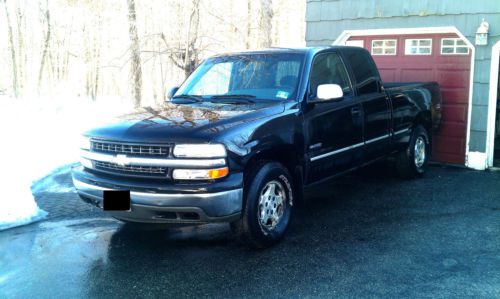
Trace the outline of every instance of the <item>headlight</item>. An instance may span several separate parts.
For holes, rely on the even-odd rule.
[[[89,150],[90,150],[91,145],[90,140],[91,139],[85,136],[80,136],[79,143],[79,145],[80,149]]]
[[[229,171],[227,167],[222,168],[214,169],[174,169],[172,175],[174,180],[190,180],[211,179],[216,179],[224,177],[228,175]]]
[[[180,158],[215,158],[226,157],[226,150],[223,144],[179,144],[175,146],[173,152],[174,156]]]

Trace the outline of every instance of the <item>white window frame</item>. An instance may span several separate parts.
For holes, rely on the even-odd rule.
[[[376,40],[372,40],[371,43],[371,55],[380,56],[393,56],[397,55],[397,39],[380,39]],[[373,47],[374,42],[382,42],[382,46],[378,46],[374,48],[381,49],[382,49],[382,53],[378,54],[376,54],[373,52],[374,46]],[[394,41],[394,47],[390,47],[386,46],[386,42],[388,41]],[[394,48],[394,53],[387,53],[385,52],[387,49],[391,49]]]
[[[426,56],[432,55],[432,49],[433,43],[432,38],[420,38],[418,39],[405,39],[405,55],[428,55]],[[429,48],[430,52],[428,53],[419,53],[419,51],[418,50],[422,48]],[[430,41],[430,45],[428,46],[422,46],[420,45],[421,41]],[[413,48],[411,47],[416,47],[417,51],[417,53],[411,53],[410,48]],[[411,43],[412,41],[416,41],[414,40],[418,41],[417,46],[412,46]]]
[[[364,40],[347,40],[345,43],[346,46],[352,46],[357,47],[364,48]]]
[[[440,54],[443,55],[469,55],[470,50],[469,49],[468,45],[464,41],[464,45],[457,45],[458,41],[463,41],[461,38],[442,38],[441,41]],[[448,48],[452,48],[454,52],[450,53],[444,53],[443,51],[443,47]],[[457,49],[460,48],[466,48],[468,52],[464,53],[457,53]],[[446,45],[446,46],[443,44],[445,40],[451,40],[453,41],[453,45]]]

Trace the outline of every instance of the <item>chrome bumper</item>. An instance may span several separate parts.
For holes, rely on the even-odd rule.
[[[214,193],[178,193],[174,194],[166,193],[151,193],[131,191],[131,211],[109,211],[112,216],[120,219],[138,222],[155,223],[193,223],[216,222],[229,222],[238,218],[242,209],[243,193],[243,189],[236,189]],[[103,190],[112,190],[103,187],[86,183],[74,178],[73,176],[73,183],[79,194],[83,199],[101,208],[103,199]]]

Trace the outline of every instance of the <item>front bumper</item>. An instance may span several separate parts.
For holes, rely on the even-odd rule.
[[[172,182],[159,183],[161,182],[129,181],[108,177],[102,177],[84,170],[82,166],[77,166],[72,169],[73,183],[81,198],[90,203],[102,208],[103,190],[130,190],[131,202],[131,211],[108,211],[113,217],[129,221],[149,223],[182,223],[191,224],[213,222],[230,222],[239,218],[241,213],[243,197],[242,180],[242,174],[232,174],[222,182],[206,183],[197,185],[189,184],[176,184]]]

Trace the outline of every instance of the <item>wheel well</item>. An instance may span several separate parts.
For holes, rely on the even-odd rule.
[[[427,130],[429,137],[432,135],[432,119],[431,112],[429,111],[423,111],[416,115],[414,126],[421,125]]]
[[[278,148],[274,148],[269,150],[262,151],[255,155],[246,163],[245,170],[255,164],[254,162],[261,160],[266,160],[275,161],[280,163],[287,168],[291,175],[293,176],[297,166],[299,166],[299,161],[297,153],[295,149],[287,147],[282,147]]]
[[[284,147],[279,147],[267,150],[260,152],[252,157],[246,164],[244,168],[244,174],[247,174],[249,168],[256,164],[257,161],[267,160],[281,163],[289,172],[293,179],[294,185],[296,190],[299,191],[297,195],[300,196],[302,191],[303,177],[303,172],[301,160],[299,155],[295,148],[290,146]]]

